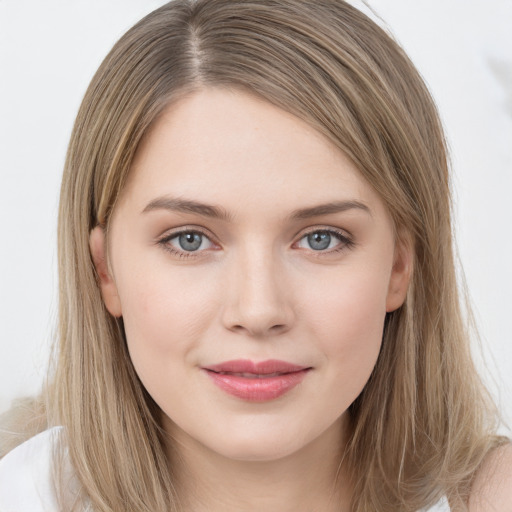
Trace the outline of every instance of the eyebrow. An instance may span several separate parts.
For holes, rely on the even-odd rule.
[[[347,200],[343,201],[335,201],[307,208],[299,209],[293,211],[290,216],[290,219],[295,220],[301,220],[324,215],[339,213],[355,209],[363,211],[372,216],[370,208],[365,204],[359,201],[353,200]]]
[[[142,213],[148,212],[161,209],[184,213],[194,213],[202,216],[214,218],[226,221],[232,221],[233,217],[228,211],[221,207],[183,198],[174,198],[165,196],[154,199],[143,209]],[[288,216],[289,220],[302,220],[324,215],[339,213],[355,209],[363,211],[372,216],[370,208],[365,204],[359,201],[353,200],[346,200],[342,201],[334,201],[310,207],[295,210]]]
[[[224,208],[195,201],[181,198],[164,197],[160,197],[153,200],[143,209],[142,213],[148,212],[161,209],[178,212],[187,213],[194,213],[202,216],[215,218],[227,221],[231,221],[232,217]]]

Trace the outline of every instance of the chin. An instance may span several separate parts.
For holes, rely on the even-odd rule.
[[[309,446],[318,444],[322,445],[324,439],[332,445],[329,425],[325,425],[325,430],[318,422],[313,425],[306,426],[301,419],[276,422],[264,417],[258,418],[245,418],[243,424],[238,422],[225,429],[210,431],[210,435],[200,440],[207,448],[228,459],[241,461],[268,462],[282,460],[293,455],[298,455],[302,452],[306,452]],[[332,429],[338,431],[337,425],[331,425]]]
[[[277,439],[266,439],[253,437],[252,439],[244,439],[236,440],[232,438],[221,445],[209,448],[214,450],[220,455],[226,458],[243,462],[271,462],[283,459],[299,451],[303,447],[299,444],[293,443],[283,443],[283,438]]]

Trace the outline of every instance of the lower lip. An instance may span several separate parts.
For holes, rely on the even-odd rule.
[[[207,374],[218,387],[229,394],[247,401],[256,402],[263,402],[275,399],[283,395],[303,381],[309,369],[299,371],[266,378],[249,378],[226,374],[220,374],[212,371],[206,370]]]

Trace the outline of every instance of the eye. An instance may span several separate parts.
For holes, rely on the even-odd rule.
[[[328,249],[335,249],[335,251],[340,250],[352,245],[351,240],[340,231],[323,229],[309,232],[300,239],[297,245],[300,248],[311,249],[315,251],[332,252]]]
[[[186,230],[179,232],[175,232],[158,241],[162,245],[168,250],[173,253],[186,257],[189,253],[200,252],[204,250],[212,248],[214,245],[206,235],[200,231],[190,230]]]

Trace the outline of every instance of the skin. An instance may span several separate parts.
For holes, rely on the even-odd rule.
[[[512,445],[509,444],[495,450],[487,458],[477,475],[473,484],[472,491],[469,503],[469,512],[512,512]]]
[[[162,422],[178,452],[178,488],[187,509],[215,511],[264,510],[293,511],[336,510],[351,499],[349,477],[342,467],[338,486],[334,486],[347,428],[346,410],[366,384],[379,353],[385,314],[403,304],[410,276],[412,255],[409,247],[395,243],[394,223],[380,198],[347,157],[310,126],[282,110],[246,93],[211,88],[196,92],[167,107],[138,150],[129,179],[111,220],[108,256],[102,227],[91,232],[91,249],[106,306],[112,315],[123,317],[130,354],[140,380],[162,410]],[[234,397],[215,386],[201,367],[234,359],[278,359],[312,368],[301,384],[277,399],[256,403]],[[162,207],[162,199],[171,197],[207,203],[223,208],[230,218],[214,218],[194,212],[178,212]],[[332,213],[319,213],[309,218],[289,219],[292,212],[333,201],[347,201],[365,206]],[[176,233],[180,230],[201,231],[206,235],[197,251],[185,252]],[[313,249],[307,235],[333,229],[328,248]]]

